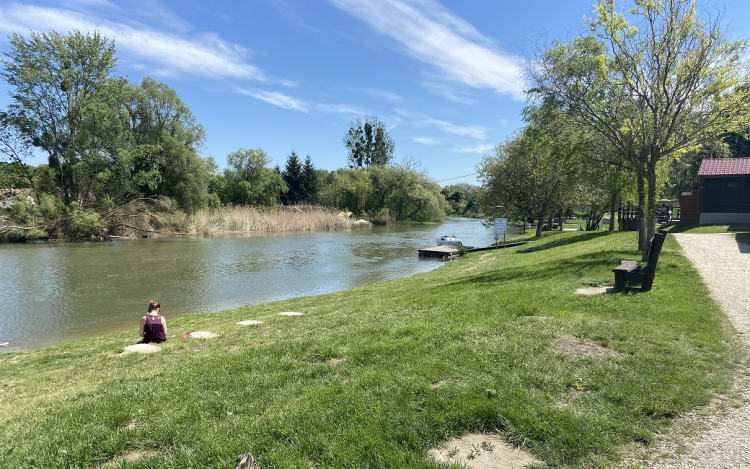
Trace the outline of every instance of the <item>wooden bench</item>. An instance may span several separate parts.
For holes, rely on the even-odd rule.
[[[619,292],[623,291],[627,283],[636,284],[641,284],[641,291],[650,291],[652,287],[656,268],[663,243],[668,232],[659,229],[649,244],[648,259],[646,266],[638,266],[636,261],[621,260],[621,265],[613,269],[615,277],[615,292]]]

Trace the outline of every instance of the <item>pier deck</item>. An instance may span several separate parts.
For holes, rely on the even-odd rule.
[[[445,245],[440,246],[430,247],[418,249],[418,256],[423,257],[439,257],[444,258],[458,255],[459,247]],[[504,245],[483,247],[476,248],[469,246],[463,246],[470,252],[476,252],[507,248],[527,244],[529,241],[523,241],[519,242],[509,242]]]
[[[442,246],[437,246],[425,248],[418,249],[418,256],[423,257],[440,257],[444,258],[459,254],[458,253],[459,247],[451,246],[444,245]]]

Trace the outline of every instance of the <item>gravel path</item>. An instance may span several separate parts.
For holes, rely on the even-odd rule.
[[[744,345],[750,348],[750,246],[736,242],[735,237],[727,234],[684,234],[673,234],[682,247],[685,254],[699,271],[712,296],[719,304],[741,336]],[[709,417],[705,423],[709,427],[694,440],[686,443],[686,453],[648,466],[659,469],[688,468],[722,469],[739,468],[750,468],[750,404],[746,403],[741,407],[729,409],[726,413]],[[746,385],[741,391],[746,400],[750,400],[750,390]],[[685,419],[699,419],[694,414]],[[738,381],[738,385],[742,387],[746,380]]]

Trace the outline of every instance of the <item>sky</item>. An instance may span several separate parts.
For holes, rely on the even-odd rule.
[[[375,116],[384,122],[395,144],[395,162],[411,157],[420,163],[431,179],[444,185],[459,182],[478,183],[474,173],[481,158],[523,125],[520,114],[526,102],[522,67],[540,41],[572,38],[580,33],[584,15],[590,15],[595,0],[443,0],[215,0],[211,2],[189,1],[43,0],[11,2],[0,0],[0,52],[9,51],[7,36],[13,32],[26,35],[31,31],[98,31],[115,41],[118,74],[138,83],[147,76],[173,87],[208,134],[200,155],[213,157],[224,168],[227,154],[240,148],[261,148],[282,168],[292,149],[302,156],[309,155],[316,167],[331,170],[345,166],[347,154],[342,141],[351,119]],[[725,9],[725,29],[731,41],[750,37],[750,2],[735,1],[727,3],[710,3]],[[0,108],[10,103],[4,81],[0,85]]]

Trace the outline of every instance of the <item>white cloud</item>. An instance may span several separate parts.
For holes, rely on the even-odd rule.
[[[316,109],[324,112],[336,114],[355,115],[365,115],[370,113],[367,109],[346,105],[334,104],[315,103],[311,105]]]
[[[445,132],[461,136],[466,136],[481,139],[487,139],[486,129],[480,126],[461,126],[445,121],[430,117],[418,112],[413,112],[399,108],[394,108],[393,112],[405,119],[409,119],[408,123],[419,127],[432,126],[436,127]]]
[[[426,120],[425,123],[429,125],[434,125],[446,132],[461,136],[466,136],[481,139],[487,139],[488,137],[484,128],[479,126],[460,126],[441,120],[431,118]]]
[[[303,112],[309,112],[309,107],[306,103],[286,95],[277,92],[257,91],[239,90],[239,92],[248,96],[265,101],[265,102],[284,109],[291,109]]]
[[[363,92],[368,95],[377,100],[383,100],[395,103],[402,101],[401,97],[395,93],[389,91],[378,89],[369,88],[347,87],[352,90]]]
[[[443,83],[439,83],[431,81],[423,81],[421,84],[429,91],[451,101],[469,105],[475,102],[466,92],[457,90],[454,88]]]
[[[439,140],[433,139],[434,138],[418,137],[414,137],[413,140],[419,143],[421,143],[427,145],[431,145],[439,143]]]
[[[287,95],[277,92],[264,91],[240,89],[240,93],[254,98],[262,100],[272,105],[285,109],[289,109],[307,113],[311,110],[316,110],[332,114],[355,115],[365,115],[369,113],[367,109],[341,104],[312,103],[297,99]]]
[[[524,99],[517,57],[497,51],[490,39],[483,36],[469,23],[461,19],[434,0],[382,0],[375,2],[368,0],[327,0],[332,4],[368,24],[376,31],[397,41],[404,47],[405,53],[421,61],[431,64],[443,71],[448,79],[476,88],[490,88],[501,94],[508,94],[517,99]]]
[[[487,144],[485,145],[480,145],[476,147],[456,148],[455,151],[462,153],[472,153],[483,154],[495,147],[495,145],[491,144]]]
[[[97,30],[106,37],[114,39],[118,50],[125,51],[153,63],[155,68],[167,71],[221,78],[225,77],[266,82],[274,81],[265,72],[245,61],[246,50],[234,44],[228,43],[215,34],[201,34],[191,39],[187,39],[139,25],[135,26],[105,20],[68,10],[16,4],[0,7],[0,33],[8,34],[12,32],[27,34],[29,30],[40,31],[49,31],[54,30],[62,33],[75,29],[85,32],[92,32]]]

